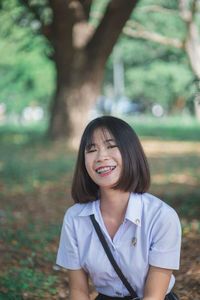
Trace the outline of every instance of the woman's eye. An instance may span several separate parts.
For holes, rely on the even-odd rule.
[[[115,145],[109,145],[108,148],[111,149],[119,146]]]
[[[96,151],[96,149],[91,149],[87,150],[87,153],[92,153]]]

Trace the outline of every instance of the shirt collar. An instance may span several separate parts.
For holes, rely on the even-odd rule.
[[[131,193],[129,199],[127,208],[125,216],[125,221],[126,219],[134,223],[138,226],[141,226],[142,207],[141,195],[139,194]],[[79,214],[79,216],[88,216],[92,214],[95,214],[96,216],[96,208],[99,204],[100,200],[95,200],[97,201],[87,203]]]
[[[79,214],[79,216],[88,216],[92,214],[95,214],[95,202],[99,201],[98,202],[100,201],[98,200],[97,200],[93,202],[90,202],[84,205],[84,207]]]
[[[127,210],[126,209],[125,219],[126,219],[134,223],[138,226],[141,226],[142,208],[141,194],[139,194],[131,193],[130,196],[128,203]]]

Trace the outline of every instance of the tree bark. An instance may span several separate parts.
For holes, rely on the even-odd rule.
[[[51,114],[51,118],[49,132],[50,136],[54,139],[62,138],[67,139],[68,144],[73,148],[77,148],[79,144],[81,135],[86,124],[89,120],[89,113],[97,98],[100,93],[101,84],[101,80],[103,73],[103,68],[91,70],[86,62],[83,66],[81,62],[79,68],[77,64],[72,64],[68,70],[71,74],[71,79],[63,83],[62,84],[58,81],[56,94],[54,98]],[[75,55],[77,60],[79,55],[84,56],[83,52]]]

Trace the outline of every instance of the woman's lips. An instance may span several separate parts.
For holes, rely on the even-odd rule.
[[[117,166],[102,166],[104,167],[100,167],[96,169],[96,171],[99,175],[103,177],[104,176],[106,176],[112,173],[116,167]]]

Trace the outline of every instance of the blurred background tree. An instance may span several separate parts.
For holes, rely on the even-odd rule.
[[[200,49],[198,28],[199,24],[199,2],[195,0],[166,1],[162,0],[150,1],[144,0],[136,1],[110,0],[69,1],[61,0],[57,1],[49,0],[13,0],[9,1],[1,0],[0,5],[0,92],[1,102],[5,102],[7,111],[21,113],[25,107],[29,105],[42,107],[49,118],[49,135],[54,138],[67,137],[72,144],[76,144],[79,139],[83,125],[88,120],[88,113],[95,104],[98,97],[101,93],[106,97],[115,100],[115,94],[113,90],[113,55],[107,60],[122,29],[124,29],[116,46],[121,49],[121,57],[124,67],[124,96],[128,97],[133,103],[140,105],[145,112],[151,111],[153,104],[160,104],[164,110],[166,114],[183,112],[194,113],[193,101],[198,92],[196,83],[199,79]],[[104,67],[105,71],[103,87],[101,92]]]
[[[37,41],[43,45],[48,42],[50,52],[48,56],[54,63],[56,75],[55,93],[51,109],[49,132],[52,138],[67,137],[72,145],[76,145],[79,141],[80,131],[88,121],[87,112],[95,102],[100,90],[105,64],[122,29],[138,0],[116,0],[106,1],[76,0],[71,1],[61,0],[56,1],[50,0],[38,0],[34,1],[18,0],[12,0],[11,2],[1,1],[1,7],[6,20],[6,25],[2,24],[4,28],[4,37],[7,37],[6,28],[10,33],[10,37],[15,37],[12,24],[17,27],[16,32],[25,36],[27,46],[33,47],[37,51],[30,39],[34,34],[34,42]],[[33,87],[33,80],[28,79],[30,76],[21,63],[17,71],[21,73],[19,68],[23,68],[23,79],[26,90]],[[101,9],[102,17],[93,27],[89,20],[94,7],[96,9]],[[24,31],[19,33],[18,27],[25,26]],[[43,37],[36,39],[36,33],[40,33]],[[26,63],[27,68],[32,67]],[[45,83],[42,89],[46,89]],[[37,65],[40,62],[34,61]],[[42,78],[46,79],[46,75]],[[9,21],[7,21],[7,14]],[[38,65],[42,68],[41,64]]]

